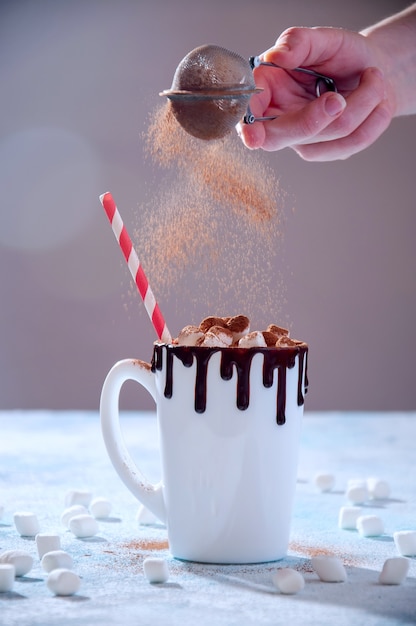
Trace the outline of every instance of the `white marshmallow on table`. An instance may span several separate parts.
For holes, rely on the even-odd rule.
[[[356,486],[367,487],[367,479],[357,477],[348,479],[347,484],[347,489],[353,486]]]
[[[9,550],[0,554],[0,564],[13,564],[15,568],[15,576],[18,577],[24,576],[26,574],[32,569],[33,563],[33,558],[30,553],[24,550]]]
[[[63,568],[55,569],[48,574],[47,585],[50,591],[56,595],[61,596],[67,596],[75,594],[78,590],[80,586],[80,577],[75,573],[70,570]]]
[[[334,487],[335,483],[335,478],[333,474],[327,473],[316,473],[313,479],[314,484],[320,492],[328,492]]]
[[[88,514],[81,514],[75,516],[70,519],[69,524],[69,528],[74,535],[79,538],[84,538],[91,537],[97,534],[99,527],[97,522],[95,518]]]
[[[340,559],[334,556],[318,556],[312,557],[311,562],[312,566],[322,582],[345,582],[347,579],[347,574],[344,566]]]
[[[0,563],[0,592],[4,593],[12,590],[14,584],[15,574],[15,566],[10,563]]]
[[[338,526],[341,528],[347,530],[357,530],[357,520],[362,514],[362,508],[357,506],[344,506],[339,509]]]
[[[61,522],[64,527],[69,528],[69,522],[71,518],[77,515],[82,514],[88,514],[88,510],[85,506],[81,505],[72,505],[64,510],[61,516]]]
[[[405,530],[401,531],[393,532],[393,536],[396,547],[400,555],[405,556],[416,556],[416,530]]]
[[[375,477],[371,477],[367,479],[367,488],[371,499],[385,499],[389,498],[391,490],[390,489],[390,485],[384,480]]]
[[[45,553],[61,549],[61,541],[59,535],[56,534],[38,533],[35,538],[37,547],[38,555],[41,560]]]
[[[69,507],[73,505],[84,505],[87,509],[93,497],[91,492],[86,490],[69,490],[65,496],[65,507]]]
[[[41,561],[41,565],[44,571],[50,572],[56,569],[66,569],[70,570],[73,566],[73,560],[71,555],[66,552],[62,550],[55,550],[47,553],[43,556]]]
[[[140,525],[151,525],[159,522],[159,519],[150,511],[144,505],[140,505],[136,515],[136,519]]]
[[[150,583],[163,583],[167,581],[169,577],[169,572],[168,565],[165,559],[153,557],[149,557],[144,560],[143,565],[143,570],[145,575],[147,579]]]
[[[89,506],[90,513],[96,518],[105,518],[109,517],[112,507],[111,502],[107,499],[103,497],[95,497],[91,502]]]
[[[281,568],[272,574],[272,579],[273,583],[281,593],[286,594],[295,594],[302,590],[305,586],[305,582],[303,577],[301,573],[291,568]]]
[[[410,565],[409,559],[402,557],[395,557],[387,559],[385,562],[379,577],[379,583],[389,585],[400,585],[406,577],[408,573]]]
[[[380,535],[384,534],[384,526],[383,522],[379,516],[373,515],[362,515],[357,518],[357,529],[360,535],[364,537],[380,536]]]
[[[367,486],[366,481],[358,480],[350,480],[347,485],[346,496],[349,501],[354,504],[361,504],[369,500],[369,494]]]
[[[21,536],[34,537],[40,532],[40,528],[37,516],[32,512],[25,512],[15,512],[13,517],[15,526],[17,531]]]
[[[261,347],[267,347],[267,345],[263,333],[259,331],[254,331],[247,334],[240,338],[238,342],[238,346],[242,348]]]

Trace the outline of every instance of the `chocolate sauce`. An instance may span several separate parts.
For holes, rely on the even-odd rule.
[[[298,375],[297,402],[299,406],[303,405],[308,386],[307,367],[307,358],[308,348],[306,344],[282,348],[216,348],[155,344],[151,367],[153,372],[162,370],[164,349],[166,353],[166,376],[164,392],[165,397],[171,398],[173,394],[173,358],[178,358],[185,367],[191,367],[195,359],[196,363],[195,398],[195,412],[200,413],[205,412],[207,399],[207,371],[210,358],[216,352],[221,352],[220,375],[223,380],[231,380],[235,366],[237,374],[236,402],[238,409],[243,410],[248,408],[250,400],[250,372],[252,360],[255,354],[259,353],[263,354],[263,385],[267,388],[272,387],[276,369],[278,378],[276,409],[276,420],[278,425],[285,424],[286,388],[286,379],[287,369],[293,369],[298,355]],[[303,380],[305,381],[303,392]]]

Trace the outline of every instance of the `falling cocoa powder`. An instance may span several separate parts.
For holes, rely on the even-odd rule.
[[[169,101],[165,107],[157,111],[148,129],[146,145],[148,152],[154,160],[164,167],[178,166],[181,170],[191,176],[193,183],[193,191],[199,191],[195,201],[202,195],[205,201],[208,196],[216,202],[227,205],[238,213],[245,212],[252,222],[268,222],[276,216],[278,186],[273,172],[267,169],[264,164],[254,157],[249,158],[247,151],[237,141],[234,134],[220,140],[207,142],[196,139],[187,134],[177,122],[172,113]]]
[[[281,194],[275,173],[267,166],[260,155],[244,148],[235,133],[217,141],[201,141],[187,134],[175,119],[168,103],[152,114],[145,138],[146,156],[159,168],[156,189],[147,205],[139,209],[137,227],[134,233],[144,268],[160,299],[174,295],[181,304],[186,301],[188,315],[193,304],[204,305],[205,311],[228,311],[244,305],[244,311],[259,325],[279,316],[284,301],[281,277],[274,268],[281,238],[279,202]]]

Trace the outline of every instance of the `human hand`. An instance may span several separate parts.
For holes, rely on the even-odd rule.
[[[274,121],[256,122],[250,125],[239,123],[237,130],[247,148],[261,148],[269,152],[291,146],[303,159],[311,161],[327,161],[346,158],[362,150],[374,142],[387,128],[394,114],[394,91],[381,70],[383,63],[383,52],[370,39],[360,34],[336,28],[291,28],[282,33],[275,46],[260,56],[261,60],[274,63],[282,69],[261,65],[254,70],[255,83],[264,91],[252,96],[249,107],[255,117],[278,116]],[[315,93],[315,80],[301,72],[291,71],[297,67],[310,68],[335,80],[339,93],[327,92],[316,98]]]

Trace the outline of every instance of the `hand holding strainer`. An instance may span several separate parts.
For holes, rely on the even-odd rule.
[[[170,100],[174,116],[186,132],[198,138],[208,140],[221,138],[229,133],[242,118],[247,125],[258,121],[276,120],[276,116],[256,118],[250,111],[249,102],[252,95],[261,91],[254,83],[253,68],[264,65],[280,68],[275,63],[261,61],[258,57],[251,57],[248,61],[238,54],[216,45],[203,45],[189,52],[179,64],[175,72],[171,88],[160,93]],[[337,91],[334,80],[307,68],[298,67],[291,71],[301,72],[315,78],[315,93],[318,98],[322,91]]]

